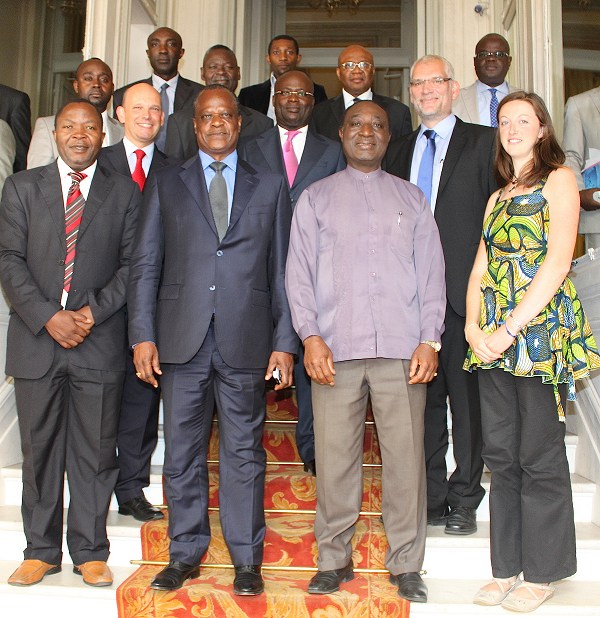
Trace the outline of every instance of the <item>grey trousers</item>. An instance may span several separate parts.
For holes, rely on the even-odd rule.
[[[317,506],[315,530],[319,553],[317,566],[321,571],[343,568],[352,556],[352,541],[363,498],[363,444],[367,403],[370,394],[382,457],[382,510],[385,530],[389,545],[385,561],[386,567],[393,575],[420,571],[423,562],[426,536],[426,487],[424,445],[424,414],[427,385],[408,385],[409,360],[368,359],[336,362],[335,386],[320,385],[313,381],[312,388],[317,476]]]

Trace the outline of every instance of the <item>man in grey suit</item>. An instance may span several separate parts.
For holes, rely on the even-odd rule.
[[[117,478],[116,436],[127,349],[125,309],[129,264],[141,195],[133,180],[99,167],[96,160],[103,138],[101,117],[97,109],[85,99],[67,104],[57,115],[55,134],[60,158],[47,166],[21,172],[7,179],[0,205],[0,281],[12,308],[8,331],[6,373],[13,376],[23,454],[23,523],[27,544],[24,561],[9,579],[9,585],[28,586],[38,583],[46,575],[61,571],[63,527],[63,484],[66,470],[70,491],[66,539],[75,570],[89,586],[106,586],[112,584],[112,575],[106,563],[110,549],[105,526],[112,492]]]
[[[219,416],[220,468],[219,505],[223,532],[235,569],[234,594],[253,595],[263,592],[261,569],[265,529],[264,508],[264,482],[266,455],[261,440],[266,407],[265,381],[280,372],[278,389],[292,385],[293,357],[298,347],[284,290],[284,271],[292,212],[284,178],[265,169],[258,170],[238,157],[236,148],[241,124],[234,95],[222,85],[207,86],[197,98],[195,120],[199,154],[181,166],[172,166],[156,172],[145,189],[145,207],[140,219],[132,265],[128,303],[130,340],[139,377],[155,386],[160,375],[165,415],[165,488],[169,509],[170,563],[151,582],[151,589],[178,590],[188,578],[197,576],[199,564],[209,545],[207,446],[215,399]]]
[[[185,78],[178,73],[178,65],[185,52],[181,37],[178,33],[170,28],[162,27],[154,31],[148,38],[147,43],[148,47],[147,54],[153,70],[153,76],[135,83],[145,82],[151,84],[161,95],[162,106],[165,116],[164,124],[157,137],[156,143],[160,150],[165,151],[166,131],[170,115],[176,111],[192,106],[198,93],[203,89],[202,85],[196,82]],[[114,94],[114,103],[115,109],[122,104],[123,95],[126,89],[133,84],[129,84],[116,90]]]
[[[109,146],[121,140],[124,134],[123,126],[116,120],[109,117],[106,111],[114,90],[112,71],[108,65],[98,58],[92,58],[80,64],[77,70],[76,78],[73,82],[73,88],[76,94],[92,103],[101,114],[105,136],[101,146]],[[49,164],[58,157],[57,144],[53,137],[54,125],[54,116],[38,117],[36,122],[27,157],[27,169]]]
[[[475,49],[474,64],[476,74],[478,79],[471,85],[460,89],[458,96],[454,101],[452,111],[465,122],[497,127],[497,108],[500,101],[511,92],[517,90],[504,80],[512,62],[509,45],[505,38],[495,33],[490,33],[483,37],[477,44]]]
[[[343,87],[342,93],[336,97],[317,104],[313,113],[314,126],[317,132],[335,141],[340,141],[339,130],[345,110],[360,100],[371,100],[380,106],[388,113],[392,141],[412,131],[412,122],[408,106],[392,98],[380,95],[372,91],[372,84],[375,74],[374,60],[372,54],[366,49],[359,45],[350,45],[343,50],[338,59],[337,75]]]
[[[232,50],[223,45],[216,45],[208,49],[204,56],[201,76],[206,85],[220,84],[235,94],[240,77],[240,69],[235,55]],[[197,154],[198,148],[193,122],[194,116],[194,107],[187,107],[172,114],[169,121],[165,146],[165,152],[169,155],[184,161]],[[240,104],[238,107],[242,122],[240,138],[258,135],[273,127],[272,121],[265,115],[255,110]]]
[[[240,156],[253,165],[266,167],[287,178],[293,208],[302,191],[311,184],[344,168],[345,162],[341,145],[311,130],[309,124],[314,105],[313,81],[302,71],[288,71],[278,78],[275,85],[274,106],[277,125],[258,137],[242,140],[238,149]],[[299,344],[300,354],[294,370],[298,408],[298,422],[296,426],[296,444],[306,472],[316,473],[310,379],[304,367],[303,348]]]

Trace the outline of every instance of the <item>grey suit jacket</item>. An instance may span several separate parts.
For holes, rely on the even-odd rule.
[[[7,177],[13,173],[13,167],[16,155],[16,141],[13,133],[9,125],[5,121],[0,119],[0,192]]]
[[[459,117],[465,122],[476,124],[480,124],[479,107],[476,82],[468,86],[460,89],[458,97],[453,102],[452,110],[455,115]],[[518,89],[508,84],[510,93],[517,91]]]
[[[58,156],[58,152],[53,134],[55,116],[48,116],[46,117],[39,117],[36,122],[27,157],[27,169],[47,165],[55,160]],[[114,144],[121,140],[124,136],[124,126],[118,121],[108,116],[103,128],[106,135],[102,146],[109,146]]]
[[[25,93],[0,83],[0,118],[8,123],[15,137],[17,153],[15,159],[13,168],[14,172],[20,171],[26,169],[26,162],[27,152],[31,138],[31,124],[30,101],[29,96]]]
[[[311,184],[343,169],[346,165],[341,145],[309,129],[307,133],[305,146],[293,185],[289,190],[293,208],[301,193]],[[287,179],[278,127],[274,126],[268,131],[257,137],[241,140],[238,149],[239,155],[253,165],[268,168]]]
[[[43,376],[51,366],[57,344],[45,329],[45,324],[61,307],[66,247],[64,204],[57,164],[52,164],[18,173],[7,179],[0,204],[0,282],[11,305],[7,344],[6,373],[17,378],[37,379]],[[79,367],[101,370],[124,371],[127,351],[125,309],[129,265],[141,196],[136,184],[130,179],[97,166],[85,206],[78,235],[75,267],[66,309],[77,310],[86,305],[90,306],[95,323],[88,337],[79,345],[67,351],[70,362]]]

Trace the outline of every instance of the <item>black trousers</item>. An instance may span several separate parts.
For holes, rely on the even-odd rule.
[[[523,572],[525,580],[536,583],[554,582],[572,575],[576,572],[576,545],[571,486],[565,446],[565,424],[559,421],[553,387],[536,377],[516,377],[502,369],[478,370],[480,387],[484,446],[483,457],[492,474],[490,501],[491,554],[493,576],[501,578],[509,578]],[[566,405],[566,384],[561,386],[561,398]]]
[[[15,379],[15,391],[23,455],[23,485],[22,514],[27,546],[24,552],[25,559],[37,559],[53,565],[61,564],[62,558],[63,514],[63,493],[65,470],[69,486],[70,499],[67,521],[67,544],[73,563],[77,565],[91,561],[106,561],[109,555],[106,521],[111,497],[117,478],[116,438],[124,373],[80,368],[69,362],[67,350],[56,344],[54,361],[46,375],[38,379]]]
[[[296,387],[296,392],[298,412],[298,420],[295,432],[295,436],[298,452],[303,462],[307,463],[315,459],[315,451],[313,425],[313,416],[311,386],[311,380],[306,371],[304,364],[304,347],[301,341],[299,347],[299,356],[294,368],[294,380]]]
[[[425,449],[427,476],[428,512],[441,513],[446,506],[477,508],[486,493],[480,485],[483,468],[481,455],[481,420],[477,372],[470,373],[461,369],[468,350],[464,335],[464,317],[459,316],[447,303],[445,322],[445,331],[441,338],[442,347],[439,357],[438,375],[428,384],[425,418]],[[453,451],[457,467],[447,481],[446,455],[448,448],[447,409],[447,397],[449,396],[452,420]]]

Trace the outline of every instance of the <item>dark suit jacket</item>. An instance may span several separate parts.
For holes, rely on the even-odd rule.
[[[184,162],[198,153],[198,147],[193,122],[194,112],[193,107],[184,109],[171,115],[167,127],[167,133],[165,145],[165,153]],[[273,127],[273,121],[265,115],[240,104],[239,109],[242,122],[240,138],[258,135]]]
[[[289,190],[293,208],[301,193],[311,184],[345,168],[346,164],[340,144],[316,133],[308,129],[305,146],[293,185]],[[268,168],[281,175],[287,180],[278,127],[276,126],[260,136],[246,140],[242,140],[237,148],[241,157],[253,165]]]
[[[493,163],[495,152],[495,130],[489,127],[463,122],[457,117],[444,162],[438,190],[434,216],[439,228],[446,264],[446,281],[448,302],[459,316],[466,316],[466,295],[469,278],[482,234],[484,212],[490,195],[498,188],[493,176]],[[410,135],[390,144],[383,163],[384,170],[410,181],[412,157],[418,134],[418,129]]]
[[[184,78],[180,74],[175,93],[174,108],[174,112],[178,111],[186,107],[192,106],[197,95],[205,86],[194,81]],[[113,111],[122,104],[123,94],[129,87],[138,83],[148,83],[152,86],[152,77],[137,81],[122,87],[116,90],[113,95]],[[115,118],[117,113],[113,112]]]
[[[0,205],[0,280],[11,305],[7,347],[6,373],[17,378],[37,379],[43,376],[52,364],[56,344],[45,328],[45,324],[61,307],[66,247],[64,205],[57,163],[21,172],[7,179]],[[141,195],[134,181],[97,166],[85,207],[78,235],[75,267],[66,308],[73,311],[89,304],[95,321],[90,334],[83,343],[67,351],[70,362],[79,367],[113,371],[124,370],[127,351],[125,309],[129,265]]]
[[[271,93],[271,85],[270,78],[264,82],[246,87],[241,89],[238,97],[241,104],[258,111],[266,115],[268,111]],[[315,104],[322,102],[327,100],[327,95],[323,86],[315,83],[314,90]]]
[[[198,351],[208,330],[214,310],[216,344],[225,363],[234,368],[266,368],[272,350],[297,353],[298,340],[293,329],[284,286],[284,273],[292,212],[284,178],[267,170],[258,170],[239,158],[229,228],[224,238],[219,242],[210,204],[200,157],[196,156],[182,165],[165,168],[153,174],[144,192],[145,202],[140,218],[132,262],[128,300],[130,345],[147,341],[156,341],[161,362],[179,364],[189,362]]]
[[[339,137],[339,129],[345,110],[343,95],[341,94],[318,105],[314,109],[312,117],[312,124],[317,132],[335,141],[341,141]],[[373,93],[373,102],[381,106],[388,113],[392,137],[392,141],[412,132],[412,122],[409,108],[404,104],[392,98]]]
[[[15,172],[26,169],[27,152],[31,138],[31,125],[30,102],[29,96],[25,93],[7,86],[0,84],[0,118],[8,123],[15,137],[16,143],[16,156],[13,168]]]
[[[127,160],[123,140],[114,145],[102,148],[98,156],[98,163],[109,170],[114,171],[131,178],[131,172]],[[148,176],[155,171],[164,167],[181,163],[181,160],[166,155],[155,146]]]

